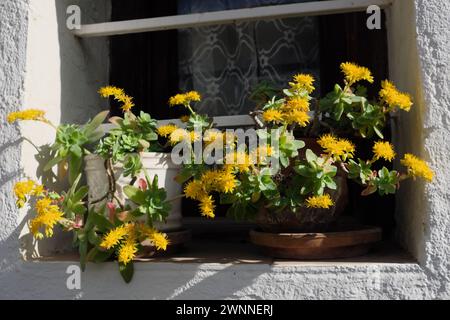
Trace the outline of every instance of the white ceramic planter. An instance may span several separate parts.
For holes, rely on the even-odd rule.
[[[171,199],[182,194],[182,186],[174,180],[180,170],[180,166],[173,163],[169,153],[141,153],[141,159],[143,166],[147,171],[151,179],[158,174],[159,187],[165,189],[167,193],[167,199]],[[89,200],[94,201],[103,197],[108,191],[108,179],[104,163],[104,159],[96,155],[89,155],[85,157],[85,170],[87,178],[87,182],[89,189]],[[171,202],[172,206],[172,210],[167,218],[166,223],[156,223],[155,227],[159,230],[166,232],[180,230],[182,227],[181,198]],[[123,170],[120,164],[114,167],[116,183],[116,193],[119,199],[124,203],[125,201],[125,196],[123,192],[123,187],[131,182],[130,176],[126,178],[122,175]],[[97,207],[105,204],[105,201],[96,204]]]

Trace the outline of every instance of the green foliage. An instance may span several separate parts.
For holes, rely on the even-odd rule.
[[[265,105],[268,100],[280,93],[280,90],[276,88],[273,84],[267,81],[263,81],[257,85],[254,89],[249,98],[252,102],[254,102],[257,106],[261,106]]]
[[[305,143],[300,140],[296,140],[289,132],[283,131],[280,136],[278,143],[279,143],[279,153],[274,156],[279,158],[282,167],[288,167],[290,163],[290,159],[294,158],[298,156],[298,150],[304,147]]]
[[[295,167],[294,165],[294,170],[298,173],[301,178],[298,180],[300,193],[303,195],[311,194],[318,195],[323,195],[325,188],[336,190],[337,186],[334,178],[337,172],[337,167],[333,166],[330,162],[325,159],[314,154],[309,148],[306,152],[306,161],[299,161]]]
[[[157,121],[151,118],[149,114],[141,112],[139,118],[130,113],[126,113],[123,119],[118,117],[111,119],[111,121],[118,126],[113,128],[104,139],[101,140],[97,148],[96,152],[105,158],[112,158],[113,162],[124,161],[126,156],[131,153],[154,151],[160,150],[157,144],[151,144],[152,141],[156,141],[158,138],[156,131]]]
[[[82,186],[78,188],[79,183],[82,176],[79,174],[71,187],[67,192],[63,192],[62,195],[63,199],[62,203],[62,207],[64,210],[64,215],[67,219],[72,220],[76,219],[74,218],[78,216],[83,217],[87,210],[84,200],[87,197],[89,188],[86,186]]]
[[[395,194],[399,180],[399,174],[397,171],[393,170],[394,171],[390,171],[385,167],[382,168],[382,169],[378,171],[378,177],[374,180],[374,184],[376,187],[380,195]]]
[[[55,158],[48,162],[44,168],[45,171],[51,170],[56,165],[64,161],[68,162],[69,170],[69,181],[72,185],[81,172],[84,156],[89,153],[87,146],[99,140],[103,136],[103,132],[97,128],[104,122],[108,114],[107,110],[97,115],[94,119],[84,126],[72,125],[62,125],[58,127],[55,141],[51,148],[56,154]]]
[[[204,115],[195,114],[191,114],[191,115],[188,122],[187,123],[186,128],[191,131],[196,129],[198,130],[202,130],[205,128],[211,127],[212,121],[208,116]]]
[[[132,280],[134,272],[134,265],[131,261],[130,263],[126,264],[119,263],[119,271],[122,277],[126,283],[128,283]]]
[[[263,110],[275,109],[279,109],[285,104],[286,100],[287,99],[281,98],[283,99],[276,99],[276,98],[274,95],[271,100],[270,100],[263,106]]]
[[[134,177],[138,176],[142,169],[142,163],[139,154],[130,154],[126,156],[123,166],[124,170],[123,174],[126,178],[127,177],[129,176]]]
[[[371,167],[371,164],[367,162],[360,159],[358,159],[359,162],[357,163],[353,160],[349,160],[348,165],[347,163],[348,171],[349,171],[348,176],[349,178],[354,180],[358,179],[359,180],[361,184],[365,185],[366,184],[371,180],[373,175]]]
[[[146,178],[148,187],[146,190],[142,190],[133,186],[124,186],[124,192],[131,201],[138,206],[132,213],[137,217],[144,215],[148,216],[148,222],[150,223],[154,221],[163,221],[168,215],[171,208],[170,202],[166,201],[167,194],[164,188],[158,188],[158,177],[155,176],[152,182],[147,176]]]
[[[348,174],[349,179],[352,179],[364,186],[367,188],[361,193],[364,195],[369,195],[378,191],[379,194],[382,195],[395,194],[398,185],[400,181],[400,175],[397,171],[393,170],[391,171],[385,167],[378,171],[374,171],[371,167],[372,163],[371,161],[364,161],[359,158],[357,163],[351,159],[347,165],[349,173]]]
[[[375,134],[383,139],[382,131],[385,125],[385,115],[381,106],[369,103],[366,97],[366,87],[359,86],[355,93],[350,90],[345,91],[336,83],[334,90],[326,95],[326,97],[320,100],[320,110],[325,117],[325,121],[328,121],[333,128],[345,128],[350,124],[353,129],[358,131],[363,138],[371,138]]]

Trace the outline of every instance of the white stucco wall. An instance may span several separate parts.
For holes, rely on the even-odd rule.
[[[299,266],[196,263],[137,263],[135,277],[131,285],[124,284],[117,272],[116,264],[89,265],[82,278],[82,290],[69,291],[66,287],[66,269],[70,262],[25,262],[19,259],[17,235],[20,224],[10,189],[20,173],[22,162],[30,170],[17,140],[19,136],[17,128],[1,126],[0,145],[0,213],[2,221],[0,225],[0,298],[98,298],[103,299],[126,298],[148,299],[157,298],[213,299],[225,298],[320,299],[359,298],[363,299],[450,298],[450,245],[449,241],[450,227],[449,163],[450,97],[450,2],[446,0],[396,0],[389,13],[389,46],[391,78],[404,90],[413,93],[416,104],[412,112],[402,116],[396,129],[399,151],[413,151],[429,161],[436,173],[436,181],[425,186],[419,183],[405,185],[398,197],[397,220],[400,226],[398,238],[403,245],[418,258],[419,263],[385,263],[311,264]],[[50,105],[58,100],[58,95],[70,95],[71,111],[67,119],[75,119],[79,116],[85,116],[83,107],[96,101],[90,94],[92,84],[71,93],[57,82],[57,68],[49,61],[52,70],[48,78],[58,89],[43,88],[43,95],[31,94],[39,77],[30,76],[41,66],[33,68],[30,59],[55,48],[40,48],[32,43],[34,30],[27,30],[28,18],[32,26],[33,10],[29,11],[28,2],[52,2],[40,0],[3,0],[0,4],[0,72],[1,118],[3,122],[7,112],[22,108],[23,101]],[[96,58],[85,40],[78,42],[66,34],[58,43],[79,49],[72,52],[74,60],[59,61],[61,70],[65,67],[77,79],[89,78],[90,71],[84,67]],[[94,69],[93,83],[102,78],[103,69]],[[48,39],[57,45],[54,35]],[[74,81],[69,81],[69,89],[73,86]],[[59,104],[63,111],[67,104]]]

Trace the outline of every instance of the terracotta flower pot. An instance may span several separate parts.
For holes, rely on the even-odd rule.
[[[348,201],[348,192],[347,179],[345,174],[342,170],[338,169],[338,173],[335,179],[337,186],[337,190],[326,190],[331,197],[335,205],[328,209],[317,209],[301,208],[295,213],[290,210],[286,210],[282,212],[275,212],[263,207],[257,215],[255,221],[262,231],[275,233],[292,232],[322,232],[329,231],[346,208]],[[322,151],[315,139],[307,138],[302,140],[306,143],[304,148],[300,150],[300,158],[304,158],[306,150],[310,149],[319,156]]]

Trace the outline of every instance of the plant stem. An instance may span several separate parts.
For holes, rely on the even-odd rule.
[[[24,140],[31,144],[38,152],[39,153],[41,151],[38,146],[35,145],[29,138],[25,137],[23,137],[23,141]]]

